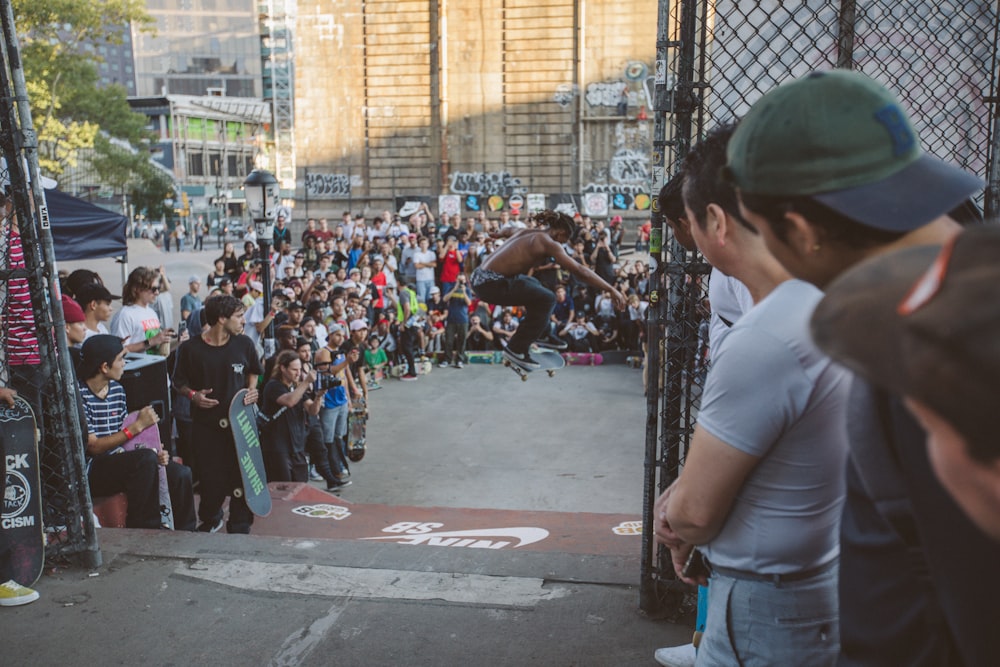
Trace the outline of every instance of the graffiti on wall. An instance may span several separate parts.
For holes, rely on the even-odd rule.
[[[578,92],[578,87],[574,84],[559,84],[556,88],[553,98],[556,103],[563,109],[569,108],[572,103],[574,98]]]
[[[649,167],[650,159],[648,153],[626,148],[622,148],[616,151],[611,160],[609,171],[609,175],[612,180],[621,183],[649,183]]]
[[[351,196],[352,188],[363,185],[363,180],[360,175],[354,175],[338,173],[326,173],[306,172],[305,177],[305,188],[306,196],[311,199],[328,199],[347,198]]]
[[[527,190],[522,184],[520,179],[516,178],[506,170],[499,172],[452,172],[450,182],[450,189],[452,193],[462,195],[497,195],[508,197],[513,194],[526,194]]]
[[[623,90],[627,89],[628,85],[621,81],[608,81],[604,82],[596,82],[588,84],[585,93],[585,99],[588,105],[592,107],[607,107],[616,108],[621,100]],[[633,99],[634,93],[629,90],[630,104],[636,101]]]

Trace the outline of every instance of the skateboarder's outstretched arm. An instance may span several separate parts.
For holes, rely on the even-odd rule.
[[[550,255],[554,258],[555,262],[579,279],[598,289],[608,291],[610,294],[615,307],[619,311],[623,311],[627,305],[624,295],[594,272],[568,255],[562,245],[548,238],[544,238],[551,251]]]

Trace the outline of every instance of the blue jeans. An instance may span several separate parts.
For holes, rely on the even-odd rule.
[[[534,277],[519,275],[515,277],[488,281],[473,287],[474,292],[483,300],[491,304],[507,306],[524,306],[525,314],[519,323],[517,329],[509,341],[508,348],[519,355],[527,352],[531,344],[540,338],[545,331],[556,302],[555,294],[546,288]]]
[[[778,665],[812,667],[834,666],[839,650],[838,596],[837,592],[838,570],[836,563],[824,572],[805,580],[778,584],[734,578],[715,572],[711,578],[707,624],[698,652],[697,667],[729,667],[736,664],[745,667]]]
[[[348,404],[344,404],[334,408],[323,408],[320,412],[320,417],[324,442],[326,446],[331,469],[338,474],[342,474],[348,471],[345,444],[345,437],[347,433],[349,409]]]
[[[415,289],[418,300],[421,303],[426,303],[429,299],[430,295],[430,291],[434,284],[433,280],[424,281],[418,280],[416,283],[416,289]]]

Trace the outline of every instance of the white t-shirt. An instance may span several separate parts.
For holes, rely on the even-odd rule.
[[[161,323],[155,311],[150,307],[134,304],[124,306],[113,315],[110,328],[113,335],[123,339],[128,338],[125,344],[129,345],[147,340],[158,334],[161,329]]]
[[[810,315],[823,294],[811,284],[792,279],[783,283],[739,320],[721,340],[707,378],[697,425],[732,448],[760,458],[737,493],[722,529],[703,549],[713,565],[767,574],[790,573],[824,565],[838,556],[840,515],[844,497],[844,474],[847,451],[846,410],[851,374],[816,349],[809,332]]]
[[[97,322],[97,330],[85,329],[85,335],[84,342],[88,339],[93,336],[101,334],[105,334],[105,335],[110,333],[108,329],[103,322]]]
[[[431,263],[436,261],[437,257],[436,253],[429,249],[425,252],[418,249],[413,256],[414,263]],[[430,268],[416,268],[416,280],[421,282],[428,281],[433,281],[435,271],[433,267]]]
[[[711,308],[711,313],[709,333],[709,345],[710,355],[720,342],[722,338],[744,313],[748,312],[754,305],[751,295],[743,283],[737,279],[726,275],[714,267],[710,274],[708,295]],[[727,325],[723,318],[729,322]]]

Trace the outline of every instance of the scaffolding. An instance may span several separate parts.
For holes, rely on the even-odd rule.
[[[261,3],[259,18],[260,24],[263,83],[263,99],[272,106],[273,123],[272,127],[273,159],[273,168],[282,189],[294,190],[296,170],[295,161],[294,116],[294,57],[293,52],[296,0],[267,0]]]

